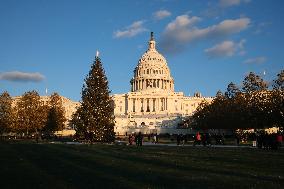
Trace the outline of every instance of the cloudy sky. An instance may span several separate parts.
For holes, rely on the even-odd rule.
[[[109,81],[110,89],[113,94],[129,92],[130,86],[130,80],[133,75],[133,71],[140,57],[147,49],[147,43],[152,30],[154,33],[158,50],[165,56],[175,81],[175,91],[182,91],[187,95],[193,95],[197,90],[205,96],[215,96],[217,90],[224,90],[231,81],[240,84],[246,74],[252,71],[263,76],[267,80],[273,80],[284,66],[284,1],[278,0],[213,0],[209,1],[189,0],[153,0],[149,1],[135,0],[103,0],[99,1],[83,0],[0,0],[0,93],[7,91],[13,96],[20,95],[27,91],[35,89],[43,96],[47,88],[49,93],[56,92],[77,101],[81,98],[81,87],[98,49]]]

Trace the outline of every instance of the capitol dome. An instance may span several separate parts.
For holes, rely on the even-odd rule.
[[[148,49],[141,57],[138,62],[138,64],[134,70],[134,77],[130,80],[131,86],[131,90],[132,92],[143,91],[155,90],[174,91],[174,81],[170,74],[170,71],[167,65],[166,59],[156,50],[156,43],[154,39],[153,32],[151,32],[151,37],[148,43],[149,44]]]

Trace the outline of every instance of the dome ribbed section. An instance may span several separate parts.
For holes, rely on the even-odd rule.
[[[131,84],[132,88],[131,91],[135,92],[136,91],[163,90],[170,91],[174,91],[174,81],[170,74],[170,71],[167,65],[166,59],[156,50],[156,43],[153,36],[153,32],[151,32],[151,37],[149,41],[149,47],[147,51],[142,55],[138,62],[138,64],[134,70],[134,76],[131,80]]]

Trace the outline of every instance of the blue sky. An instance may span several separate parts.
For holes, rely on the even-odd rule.
[[[99,1],[83,0],[0,0],[0,93],[7,91],[13,96],[21,95],[25,92],[34,89],[44,96],[46,87],[49,94],[55,92],[77,101],[81,99],[81,88],[98,49],[108,78],[110,90],[114,93],[127,93],[130,89],[130,80],[133,75],[133,71],[140,57],[147,49],[150,31],[154,32],[158,50],[165,56],[175,81],[175,91],[182,91],[188,96],[199,90],[204,96],[214,96],[219,89],[224,91],[231,80],[239,85],[247,73],[251,71],[261,75],[267,80],[273,80],[284,66],[284,28],[283,24],[284,12],[284,1],[256,0],[214,0],[210,1],[188,0],[154,0],[150,1],[134,0],[104,0]]]

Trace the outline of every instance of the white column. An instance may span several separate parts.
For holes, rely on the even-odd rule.
[[[161,88],[160,87],[159,83],[160,79],[157,79],[157,88]]]
[[[160,112],[160,98],[156,98],[156,112]]]

